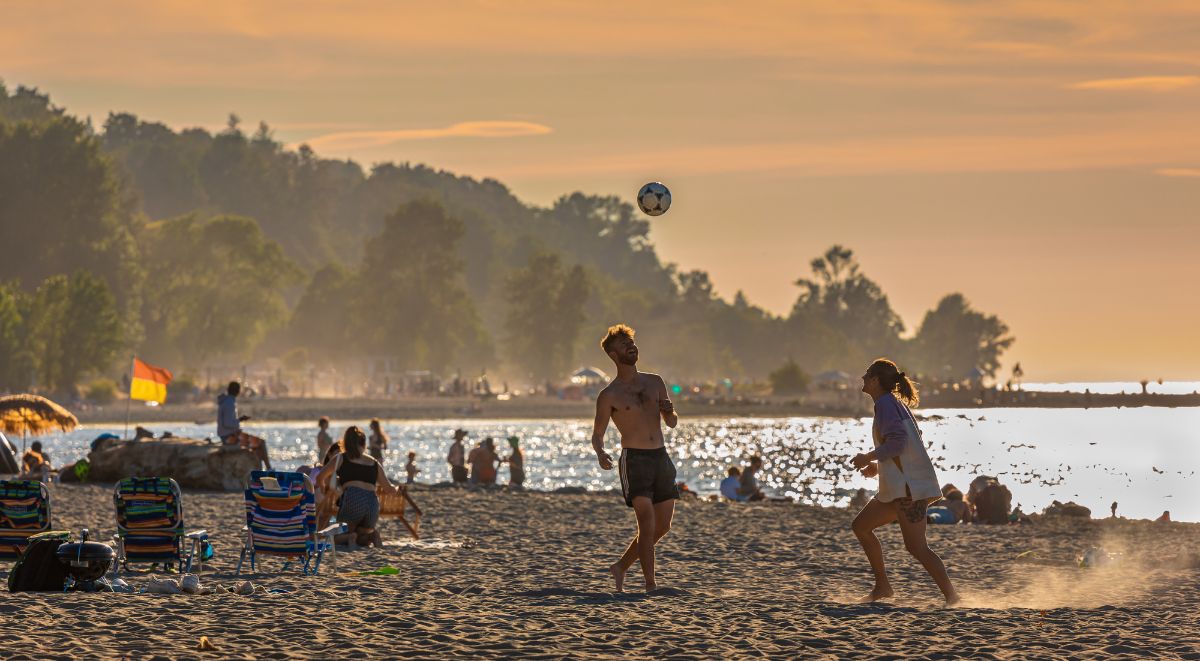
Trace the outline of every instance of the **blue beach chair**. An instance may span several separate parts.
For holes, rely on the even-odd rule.
[[[244,560],[249,557],[251,571],[256,571],[256,559],[259,554],[285,557],[284,571],[292,561],[302,562],[302,571],[306,576],[318,573],[323,553],[332,551],[333,568],[336,573],[336,549],[333,542],[334,535],[345,530],[344,524],[331,525],[318,531],[314,484],[309,476],[298,472],[266,471],[251,471],[249,478],[249,486],[245,491],[246,524],[244,528],[246,537],[237,568],[237,573],[241,573]]]
[[[207,531],[201,530],[185,533],[181,491],[174,479],[161,477],[129,477],[118,482],[113,493],[118,532],[114,537],[117,547],[117,567],[127,569],[130,563],[162,564],[165,570],[173,563],[179,572],[190,572],[194,560],[198,558],[203,572],[204,552],[208,538]]]
[[[50,497],[47,487],[41,482],[34,480],[0,480],[0,560],[16,561],[28,544],[31,536],[51,530],[51,516]]]

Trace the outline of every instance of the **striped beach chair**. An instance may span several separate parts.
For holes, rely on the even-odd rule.
[[[114,537],[117,547],[117,566],[128,571],[130,563],[151,564],[151,569],[160,562],[166,570],[173,564],[180,573],[190,571],[194,560],[200,558],[200,571],[203,571],[203,548],[209,537],[204,529],[185,533],[181,491],[174,479],[161,477],[127,477],[116,484],[113,494],[118,532]]]
[[[51,530],[51,509],[50,496],[46,485],[36,480],[0,480],[0,560],[16,561],[25,549],[31,536]]]
[[[286,557],[284,571],[293,561],[302,563],[302,573],[311,575],[318,573],[323,553],[332,551],[333,568],[336,573],[336,549],[333,542],[334,535],[345,531],[344,523],[331,525],[318,531],[314,484],[309,476],[299,472],[265,471],[251,471],[249,478],[249,486],[245,491],[246,537],[237,568],[240,574],[245,558],[249,557],[251,571],[256,571],[256,559],[259,554]]]

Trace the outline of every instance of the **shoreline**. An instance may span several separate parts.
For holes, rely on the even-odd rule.
[[[516,398],[504,401],[495,399],[426,397],[396,399],[336,398],[284,398],[239,400],[239,410],[258,421],[313,421],[322,416],[339,419],[377,418],[391,420],[591,419],[595,413],[592,400],[563,400],[541,397]],[[1033,392],[988,392],[981,398],[978,394],[960,391],[923,395],[921,409],[1060,408],[1079,408],[1200,407],[1200,395],[1148,395]],[[867,402],[849,391],[835,391],[800,397],[767,397],[738,400],[723,400],[687,397],[679,399],[677,405],[682,415],[693,417],[738,417],[761,418],[814,417],[864,417],[871,413]],[[195,422],[205,424],[215,419],[215,402],[197,402],[156,407],[136,406],[129,411],[129,425]],[[122,400],[105,406],[81,405],[72,409],[82,424],[124,425],[126,418],[126,402]]]

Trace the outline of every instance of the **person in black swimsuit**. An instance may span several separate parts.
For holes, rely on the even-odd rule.
[[[337,544],[348,544],[352,541],[362,546],[373,544],[378,547],[382,546],[381,537],[376,527],[379,511],[378,488],[389,494],[396,492],[377,460],[365,453],[367,437],[358,426],[350,426],[344,434],[342,444],[345,448],[335,459],[335,465],[332,471],[321,471],[322,489],[327,489],[330,477],[334,474],[338,476],[339,503],[337,522],[347,524],[347,532],[334,538]]]

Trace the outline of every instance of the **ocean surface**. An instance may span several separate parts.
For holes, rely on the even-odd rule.
[[[977,474],[997,475],[1026,513],[1040,511],[1053,500],[1074,501],[1092,509],[1094,516],[1107,516],[1111,502],[1119,502],[1119,515],[1152,519],[1168,509],[1175,520],[1200,521],[1200,491],[1196,487],[1200,468],[1200,408],[1146,408],[1118,409],[920,409],[920,425],[942,481],[955,484],[964,491]],[[805,417],[770,419],[746,418],[688,418],[666,440],[682,481],[701,494],[715,493],[729,466],[743,464],[751,454],[761,454],[766,461],[762,480],[769,493],[821,504],[844,504],[852,490],[875,485],[847,467],[850,456],[870,449],[870,419]],[[509,454],[505,437],[519,436],[526,455],[527,488],[550,490],[568,486],[600,491],[620,488],[616,472],[598,469],[590,444],[590,421],[550,420],[478,421],[390,421],[384,426],[392,441],[384,462],[390,475],[401,477],[407,451],[417,451],[420,483],[449,480],[445,457],[455,427],[468,429],[472,443],[493,435],[502,456]],[[274,464],[285,469],[315,462],[315,424],[305,423],[250,423],[246,430],[267,438]],[[41,438],[56,465],[85,456],[90,440],[102,432],[122,433],[121,425],[90,425],[69,434]],[[200,438],[214,435],[213,425],[161,424],[151,429]],[[616,430],[610,429],[606,443],[612,453],[617,448]],[[346,425],[367,422],[334,420],[333,431],[340,434]],[[507,482],[507,467],[501,466],[500,483]]]

